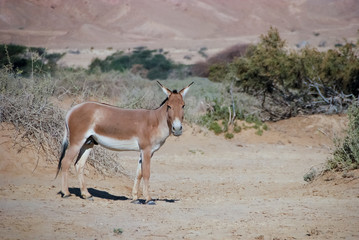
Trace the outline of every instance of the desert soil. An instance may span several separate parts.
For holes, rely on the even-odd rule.
[[[2,130],[0,138],[0,233],[1,239],[359,239],[359,171],[354,171],[345,175],[336,173],[325,174],[310,184],[303,181],[303,175],[313,167],[320,169],[330,155],[333,144],[331,138],[342,130],[347,122],[345,116],[317,116],[300,117],[269,124],[270,129],[261,136],[256,136],[252,130],[244,131],[231,140],[225,140],[223,136],[218,136],[194,126],[187,126],[182,136],[177,138],[172,135],[152,159],[151,192],[157,204],[152,206],[131,204],[131,190],[139,153],[127,152],[120,153],[124,175],[116,177],[103,176],[87,165],[86,177],[90,193],[94,195],[94,201],[80,199],[77,179],[75,175],[71,175],[70,187],[73,194],[69,199],[62,199],[58,193],[60,189],[60,178],[54,179],[56,168],[56,160],[46,161],[44,157],[28,148],[18,152],[10,137],[12,131]],[[120,228],[123,234],[113,233]]]

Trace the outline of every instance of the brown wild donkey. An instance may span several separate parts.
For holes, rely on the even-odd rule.
[[[143,194],[147,204],[154,204],[149,194],[150,163],[153,153],[161,147],[171,132],[176,136],[182,135],[182,123],[184,115],[184,109],[185,104],[183,99],[193,82],[179,92],[170,90],[158,82],[163,91],[167,95],[167,99],[163,102],[159,108],[152,110],[138,109],[134,110],[124,109],[105,104],[93,102],[85,102],[75,106],[67,113],[66,118],[65,134],[63,139],[61,156],[58,165],[56,177],[61,169],[62,173],[62,191],[63,197],[69,197],[70,193],[68,187],[68,171],[72,161],[77,156],[75,166],[80,184],[81,196],[86,199],[92,198],[86,187],[83,174],[85,164],[88,157],[93,146],[97,144],[109,149],[119,151],[140,151],[140,158],[138,164],[135,181],[132,192],[133,202],[140,203],[138,199],[138,194],[141,178],[143,178]]]

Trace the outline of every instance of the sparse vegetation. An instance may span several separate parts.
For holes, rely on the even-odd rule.
[[[204,58],[208,58],[208,56],[206,52],[208,50],[207,47],[204,47],[200,48],[201,49],[197,52]]]
[[[243,129],[245,130],[253,128],[256,129],[256,135],[262,135],[264,131],[268,130],[267,125],[262,122],[257,116],[253,114],[249,114],[247,111],[248,108],[240,109],[236,108],[235,111],[238,115],[232,115],[233,113],[231,107],[227,107],[223,99],[221,103],[218,99],[215,99],[212,104],[210,108],[208,108],[206,114],[201,116],[199,123],[207,127],[211,130],[217,135],[224,133],[224,137],[228,139],[233,138],[235,133],[239,133]],[[237,124],[237,120],[243,121],[243,127],[242,127]]]
[[[307,46],[298,51],[287,50],[285,40],[281,39],[277,29],[271,27],[267,34],[260,37],[260,41],[257,45],[247,46],[245,51],[234,51],[241,53],[229,61],[203,62],[194,66],[193,73],[209,77],[210,80],[217,82],[235,82],[237,87],[236,94],[246,93],[255,97],[261,102],[259,115],[262,120],[278,120],[295,116],[300,113],[338,113],[345,110],[359,93],[359,70],[358,47],[350,42],[326,52],[320,52],[316,49]]]
[[[345,170],[343,171],[351,170],[359,168],[359,108],[358,104],[353,104],[349,109],[348,113],[349,123],[348,128],[346,132],[346,136],[342,139],[336,139],[336,147],[333,153],[333,155],[328,161],[328,169],[335,170]]]
[[[326,52],[320,52],[315,49],[307,47],[297,52],[287,50],[276,29],[271,28],[266,35],[262,35],[260,43],[252,46],[240,45],[231,48],[193,67],[203,74],[208,76],[213,82],[205,78],[191,78],[166,80],[165,85],[172,89],[179,89],[192,81],[196,82],[187,98],[185,111],[187,121],[203,125],[217,134],[223,134],[225,138],[230,139],[243,130],[253,128],[258,136],[269,128],[262,120],[277,120],[294,116],[300,113],[333,112],[344,112],[359,93],[359,66],[357,46],[349,43]],[[136,48],[131,54],[116,52],[104,60],[96,59],[92,62],[88,70],[82,69],[59,68],[56,63],[64,54],[49,54],[42,48],[31,48],[15,45],[1,45],[0,98],[0,122],[10,122],[18,131],[16,143],[21,143],[23,139],[57,157],[58,153],[49,146],[59,145],[62,137],[64,111],[57,106],[56,99],[73,98],[74,104],[89,99],[107,102],[126,108],[156,108],[165,97],[161,94],[153,94],[159,88],[147,79],[164,79],[175,76],[183,78],[183,74],[174,72],[184,72],[186,67],[175,64],[166,58],[166,53],[161,50],[150,50],[143,47]],[[358,139],[355,131],[350,131],[346,139],[339,144],[329,168],[336,169],[348,169],[357,168],[357,156],[354,139]],[[116,161],[110,162],[115,156],[101,152],[102,157],[92,156],[90,162],[103,172],[109,168],[121,171]],[[354,110],[350,110],[350,114],[354,114]]]
[[[235,136],[233,135],[235,134],[227,132],[225,135],[225,138],[227,139],[231,139]]]
[[[57,161],[63,133],[65,113],[68,107],[64,109],[58,105],[64,98],[71,98],[75,104],[89,99],[111,103],[124,108],[143,108],[152,109],[158,107],[165,97],[156,84],[127,71],[122,73],[112,72],[97,74],[89,74],[83,69],[58,69],[54,76],[46,74],[41,75],[37,74],[32,77],[26,77],[9,67],[10,62],[0,68],[0,122],[12,123],[1,126],[15,128],[14,142],[21,148],[32,145],[40,151],[45,151],[47,159],[51,161]],[[204,79],[189,79],[184,81],[172,80],[167,80],[166,86],[172,89],[179,89],[193,81],[197,83],[193,88],[193,93],[187,97],[185,110],[188,121],[195,122],[201,112],[202,104],[207,105],[206,98],[210,100],[221,96],[220,87],[216,84]],[[87,161],[103,174],[117,174],[123,172],[116,152],[109,151],[103,148],[97,148]]]
[[[209,130],[211,130],[216,134],[218,135],[219,134],[223,132],[222,128],[219,124],[218,122],[211,122],[209,125]]]
[[[115,228],[113,231],[115,235],[121,235],[123,233],[123,229],[121,228]]]

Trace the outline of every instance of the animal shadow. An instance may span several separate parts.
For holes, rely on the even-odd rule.
[[[130,200],[128,197],[124,196],[117,196],[110,193],[106,191],[99,190],[94,188],[88,188],[88,191],[93,197],[98,198],[110,200],[118,200],[123,201]],[[81,197],[81,192],[79,188],[69,188],[70,193],[76,195],[77,197]]]
[[[123,201],[131,200],[132,199],[125,196],[117,196],[110,193],[106,191],[99,190],[94,188],[88,188],[88,192],[95,198],[99,198],[108,200]],[[71,194],[76,196],[82,198],[80,188],[69,188],[69,190]],[[158,199],[153,199],[154,202],[160,201],[168,203],[174,203],[181,200],[177,199],[164,199],[156,198]],[[140,199],[138,200],[139,204],[145,204],[146,201],[144,199]],[[60,194],[61,194],[61,192],[57,193]]]
[[[168,203],[174,203],[181,200],[177,199],[161,199],[157,198],[159,199],[154,199],[154,201],[162,201]]]
[[[151,199],[153,200],[149,202],[153,202],[152,203],[148,205],[155,205],[156,203],[156,202],[160,201],[168,203],[174,203],[180,200],[178,199],[162,199],[159,198],[155,199]],[[144,204],[142,205],[148,204],[145,199],[139,199],[131,202],[131,203],[140,204]]]

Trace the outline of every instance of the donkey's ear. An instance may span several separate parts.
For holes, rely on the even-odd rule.
[[[190,87],[194,82],[192,82],[192,83],[188,85],[188,86],[184,88],[179,92],[182,96],[182,97],[186,97],[185,96],[188,91]]]
[[[165,94],[168,96],[172,93],[172,91],[165,87],[158,81],[157,82]]]

